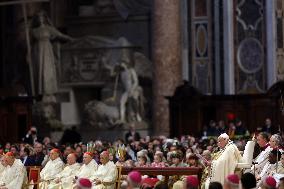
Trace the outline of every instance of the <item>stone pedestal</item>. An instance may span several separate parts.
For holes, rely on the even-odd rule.
[[[164,0],[155,0],[152,18],[153,22],[153,56],[154,68],[153,91],[153,118],[154,134],[157,135],[163,134],[168,135],[170,131],[169,124],[169,111],[168,102],[164,97],[173,95],[174,91],[177,86],[181,84],[182,76],[181,54],[180,9],[180,1]]]

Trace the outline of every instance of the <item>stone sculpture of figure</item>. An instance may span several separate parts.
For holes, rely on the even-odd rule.
[[[130,121],[141,121],[142,119],[141,117],[139,108],[141,103],[142,97],[143,90],[142,89],[139,85],[138,78],[137,74],[134,68],[129,66],[125,62],[121,62],[118,66],[119,66],[120,70],[119,72],[121,81],[123,88],[123,92],[120,99],[120,121],[124,123],[126,120],[126,114],[127,112],[129,116],[128,119],[134,119],[132,120],[127,120]]]
[[[68,36],[63,34],[54,27],[49,20],[45,12],[41,11],[35,16],[34,21],[32,28],[32,35],[35,40],[35,44],[33,46],[33,58],[34,56],[33,64],[34,62],[35,85],[37,93],[44,96],[52,96],[58,91],[57,80],[57,70],[55,64],[56,60],[53,47],[51,41],[56,38],[61,39],[68,40],[72,40],[72,38]]]

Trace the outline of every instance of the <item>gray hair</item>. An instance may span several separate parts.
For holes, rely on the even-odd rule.
[[[273,134],[271,137],[272,139],[272,136],[275,140],[277,146],[278,145],[282,144],[282,140],[281,136],[277,134]]]

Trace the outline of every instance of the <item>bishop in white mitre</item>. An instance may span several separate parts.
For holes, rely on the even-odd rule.
[[[98,165],[94,159],[93,158],[93,154],[90,152],[85,152],[83,156],[83,164],[79,170],[78,175],[77,173],[76,178],[86,178],[91,179],[91,178],[97,170],[98,166]]]
[[[47,189],[48,184],[55,179],[58,174],[63,170],[64,164],[62,160],[60,158],[60,150],[58,149],[51,149],[49,157],[50,159],[40,173],[40,181],[39,188],[42,189]]]
[[[92,179],[94,182],[92,189],[114,189],[115,183],[117,176],[117,169],[115,164],[111,161],[109,161],[109,152],[107,151],[103,151],[100,155],[100,159],[101,165],[99,165],[98,169],[92,177]]]
[[[71,189],[73,185],[72,182],[75,176],[78,172],[80,168],[81,167],[79,163],[76,162],[77,158],[76,154],[74,153],[72,153],[67,156],[67,165],[56,177],[48,186],[48,189]]]
[[[5,163],[7,166],[4,170],[0,178],[0,189],[21,189],[23,184],[24,179],[26,174],[26,170],[23,164],[20,159],[16,159],[13,153],[12,152],[8,152],[4,155],[4,159]]]
[[[220,151],[216,153],[212,160],[211,164],[211,168],[209,173],[209,177],[207,179],[205,184],[205,188],[208,188],[210,182],[220,182],[223,186],[226,176],[230,174],[233,174],[237,165],[237,163],[242,162],[242,157],[236,145],[231,141],[230,141],[229,137],[225,132],[218,137],[218,146],[220,149]]]

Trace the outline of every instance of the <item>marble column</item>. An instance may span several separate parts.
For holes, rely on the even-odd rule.
[[[215,94],[221,94],[222,90],[221,92],[221,69],[220,50],[220,45],[221,47],[220,40],[220,12],[219,14],[220,6],[220,0],[214,0],[213,7],[214,5],[214,18],[213,16],[214,22],[214,26],[215,24],[214,31],[214,53],[215,71],[214,76],[215,74]]]
[[[189,79],[189,40],[188,21],[188,1],[186,0],[181,0],[181,5],[180,3],[181,11],[181,22],[180,26],[181,30],[181,45],[182,51],[181,49],[182,55],[182,79],[188,81]]]
[[[277,35],[276,32],[276,28],[275,5],[275,1],[273,0],[266,0],[266,11],[265,9],[266,15],[266,27],[267,47],[267,88],[269,89],[276,81],[277,70],[276,59],[276,39]]]
[[[165,96],[172,96],[174,92],[176,87],[180,85],[182,80],[181,50],[180,14],[180,1],[166,0],[154,0],[153,3],[154,4],[152,16],[153,24],[153,29],[152,33],[153,39],[153,48],[152,52],[153,56],[154,69],[153,90],[153,126],[155,135],[168,135],[170,130],[169,125],[169,109],[168,102],[165,98]]]
[[[234,15],[233,4],[233,0],[223,0],[223,31],[224,51],[224,86],[225,94],[235,94],[235,90],[234,71],[234,32],[233,19]]]

